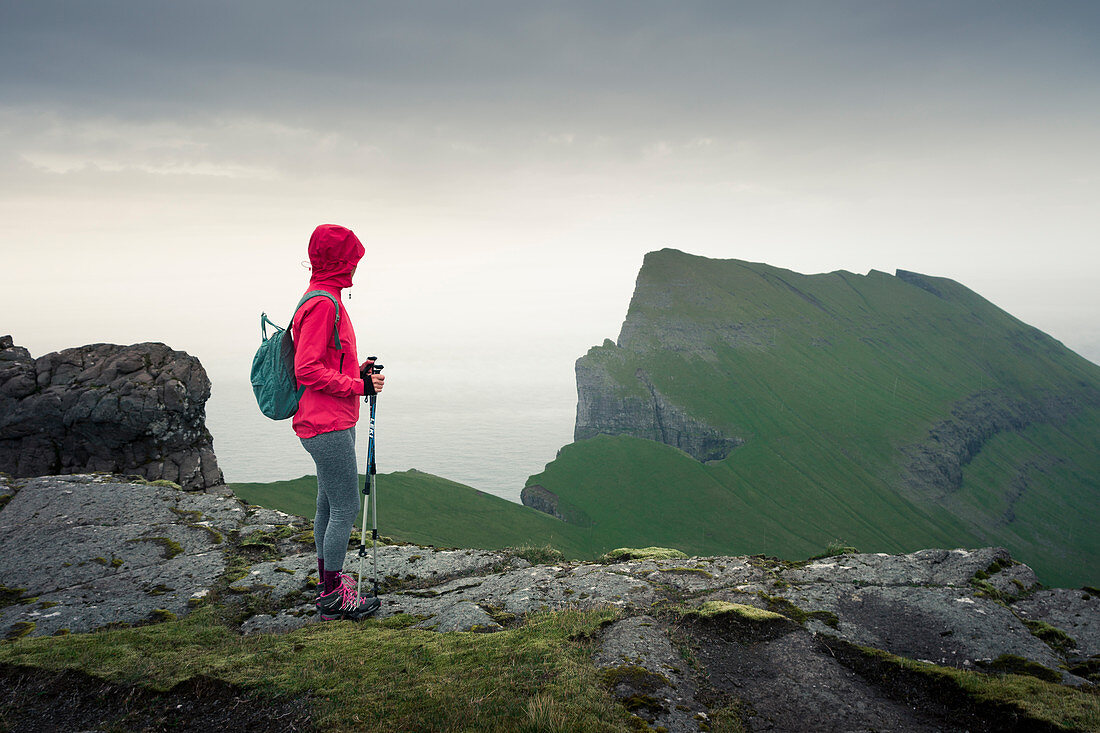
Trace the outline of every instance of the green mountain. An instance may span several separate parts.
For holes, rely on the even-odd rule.
[[[1070,585],[1100,581],[1100,535],[1094,528],[1100,509],[1100,368],[952,280],[904,272],[801,274],[757,263],[709,259],[667,249],[646,256],[620,337],[593,348],[577,362],[578,406],[575,441],[527,485],[523,500],[599,537],[601,546],[669,545],[697,554],[765,554],[802,558],[839,539],[864,551],[900,552],[929,547],[1003,545],[1050,584]]]

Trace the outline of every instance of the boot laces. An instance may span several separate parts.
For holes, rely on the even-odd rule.
[[[339,591],[341,599],[341,609],[346,610],[352,610],[363,604],[363,598],[355,591],[356,584],[354,578],[347,574],[341,573],[339,576],[340,583],[337,589]]]

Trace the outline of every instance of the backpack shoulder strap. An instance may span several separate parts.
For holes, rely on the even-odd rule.
[[[339,336],[338,326],[341,313],[341,309],[338,299],[329,292],[322,290],[313,290],[306,293],[295,308],[295,313],[307,302],[315,297],[327,297],[333,304],[336,310],[336,315],[333,329],[334,339],[334,345],[337,350],[342,350],[342,345]]]

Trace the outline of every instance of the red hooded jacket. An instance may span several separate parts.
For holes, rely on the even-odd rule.
[[[360,378],[354,329],[347,311],[342,308],[338,331],[342,349],[335,349],[333,332],[336,310],[329,298],[314,297],[297,311],[292,322],[292,335],[295,346],[295,373],[299,386],[305,388],[292,422],[295,433],[301,438],[310,438],[322,433],[346,429],[354,426],[359,418],[360,397],[365,394],[364,381]],[[314,230],[307,249],[313,272],[306,292],[313,290],[324,290],[333,294],[339,303],[342,288],[352,286],[352,273],[366,251],[352,230],[337,225],[321,225]]]

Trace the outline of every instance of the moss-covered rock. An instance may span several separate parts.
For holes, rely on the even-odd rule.
[[[1006,674],[1028,675],[1048,682],[1057,683],[1061,681],[1061,673],[1017,655],[1004,654],[989,662],[982,665],[989,670]]]
[[[609,551],[599,558],[600,562],[610,563],[634,560],[656,560],[685,559],[689,556],[678,549],[652,546],[643,548],[619,548]]]
[[[25,588],[16,588],[0,585],[0,608],[2,608],[20,603],[20,600],[27,589]]]
[[[166,609],[158,608],[151,613],[151,620],[156,623],[178,620],[176,614]]]
[[[13,624],[8,630],[5,638],[9,640],[17,639],[29,635],[35,630],[36,626],[35,622],[20,621]]]
[[[789,620],[785,616],[775,612],[758,608],[754,606],[718,600],[705,601],[700,607],[688,610],[684,615],[689,618],[708,620],[733,617],[742,620],[753,622],[782,621]]]
[[[1024,624],[1034,636],[1040,639],[1058,653],[1064,654],[1077,646],[1077,642],[1064,631],[1044,621],[1038,620],[1023,619]]]

